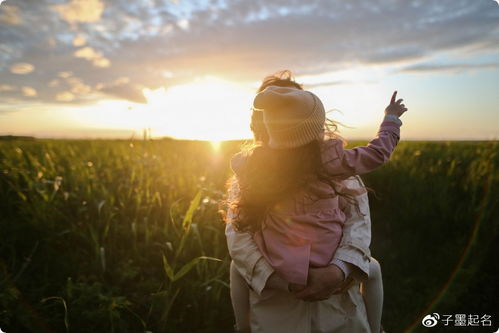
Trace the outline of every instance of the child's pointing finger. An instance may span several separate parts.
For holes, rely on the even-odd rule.
[[[395,103],[396,95],[397,95],[397,91],[394,91],[394,92],[391,98],[391,102],[390,102],[391,104]]]

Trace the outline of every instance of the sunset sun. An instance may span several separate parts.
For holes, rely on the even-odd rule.
[[[145,125],[151,129],[156,136],[168,135],[173,137],[206,140],[216,142],[231,139],[251,136],[249,129],[249,110],[254,93],[250,88],[212,76],[206,76],[185,84],[174,86],[167,89],[163,87],[155,90],[143,89],[147,100],[144,115],[147,120]]]

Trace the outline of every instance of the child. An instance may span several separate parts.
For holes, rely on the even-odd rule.
[[[309,266],[321,267],[329,264],[341,238],[345,216],[342,210],[348,204],[353,204],[354,194],[342,189],[341,181],[350,176],[370,172],[387,161],[399,139],[400,115],[407,110],[394,93],[377,137],[366,146],[345,151],[342,141],[335,138],[328,138],[324,131],[325,121],[325,112],[321,102],[313,93],[294,88],[270,86],[256,96],[253,106],[263,113],[263,121],[268,133],[268,144],[257,148],[247,154],[239,153],[230,161],[239,185],[239,197],[231,203],[235,214],[232,222],[238,230],[254,232],[254,239],[265,258],[281,278],[288,282],[290,291],[300,290],[306,286]],[[380,315],[368,315],[376,312],[380,314],[381,280],[378,275],[378,287],[372,288],[368,282],[364,289],[368,317],[379,317],[371,323],[373,331],[379,330]],[[243,279],[238,285],[236,277],[231,277],[231,291],[238,328],[248,327],[247,317],[242,318],[238,304],[246,304]],[[375,276],[376,264],[373,260],[373,271],[369,276]]]

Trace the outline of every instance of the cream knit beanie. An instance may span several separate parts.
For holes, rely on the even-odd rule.
[[[316,139],[322,139],[324,134],[325,112],[323,105],[319,98],[311,92],[288,87],[269,86],[255,97],[253,104],[254,109],[263,111],[263,120],[269,135],[269,147],[277,149],[295,148],[311,142]]]

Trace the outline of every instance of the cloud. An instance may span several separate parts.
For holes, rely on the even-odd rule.
[[[146,103],[147,101],[143,93],[143,87],[135,84],[130,84],[128,80],[117,80],[111,84],[107,85],[103,85],[99,87],[99,92],[100,91],[108,95],[131,101],[137,103]]]
[[[312,89],[318,87],[330,86],[341,85],[346,85],[350,84],[359,83],[354,81],[340,80],[331,80],[333,81],[325,80],[327,81],[323,81],[315,83],[306,83],[305,85],[307,90]]]
[[[354,66],[385,65],[405,65],[421,61],[438,54],[483,45],[497,36],[499,25],[499,12],[490,12],[485,2],[457,1],[399,2],[379,0],[367,2],[318,1],[307,6],[292,1],[288,7],[277,1],[256,1],[251,3],[238,1],[228,2],[226,8],[201,10],[190,17],[188,31],[181,29],[163,35],[147,36],[121,41],[120,47],[135,66],[167,70],[175,69],[176,79],[206,74],[220,73],[233,79],[253,80],[278,69],[289,68],[295,70],[300,75],[340,70]],[[122,60],[118,65],[111,55],[112,65],[121,68]]]
[[[87,46],[88,47],[81,48],[74,52],[74,56],[78,58],[82,58],[91,62],[94,66],[99,67],[109,67],[112,63],[100,53],[96,51],[91,47]]]
[[[3,85],[0,85],[0,92],[7,91],[14,91],[15,89],[15,87],[10,85],[5,84],[1,84]]]
[[[10,25],[18,25],[22,23],[23,22],[21,18],[20,12],[18,7],[10,5],[4,5],[0,7],[0,23],[2,23]]]
[[[48,82],[48,84],[49,87],[55,87],[59,86],[60,82],[60,80],[56,79],[54,79]]]
[[[177,22],[178,27],[179,27],[184,30],[188,30],[190,25],[189,24],[189,20],[185,19],[182,19]]]
[[[73,72],[69,71],[58,72],[58,77],[63,78],[68,78],[72,76],[73,74]]]
[[[66,79],[66,81],[70,87],[70,91],[75,95],[86,95],[92,92],[92,88],[88,85],[84,83],[82,79],[75,77],[71,77]]]
[[[69,23],[90,22],[94,22],[100,20],[102,14],[104,10],[104,5],[101,1],[97,0],[71,0],[69,4],[63,5],[58,5],[52,6],[52,9],[58,13],[61,18]]]
[[[117,78],[113,81],[105,84],[101,83],[96,86],[96,89],[102,93],[115,97],[122,99],[128,100],[137,103],[146,103],[147,101],[143,93],[144,86],[138,85],[132,82],[129,77],[122,76]]]
[[[56,101],[61,102],[70,102],[74,100],[75,98],[74,94],[68,91],[64,91],[56,94],[55,99]]]
[[[23,95],[26,97],[33,97],[37,96],[37,92],[34,88],[26,86],[25,86],[21,88],[22,90]]]
[[[126,77],[120,77],[116,79],[113,83],[115,85],[121,85],[128,84],[130,82],[130,78]]]
[[[467,63],[455,64],[429,64],[425,63],[408,66],[401,69],[400,72],[411,73],[420,73],[443,72],[462,72],[471,70],[488,69],[495,69],[499,68],[499,61],[494,63],[483,63],[471,64]]]
[[[32,64],[26,63],[16,63],[11,66],[10,67],[10,71],[15,74],[23,75],[31,73],[35,68]]]
[[[265,75],[280,69],[289,68],[301,76],[373,66],[402,68],[403,73],[443,70],[451,70],[451,65],[418,67],[437,57],[458,63],[452,56],[464,52],[468,54],[496,54],[499,49],[499,11],[494,1],[480,0],[380,0],[362,1],[318,0],[313,2],[273,0],[233,0],[229,1],[207,0],[181,1],[177,4],[165,0],[147,1],[110,0],[71,0],[66,4],[53,6],[50,0],[20,1],[15,6],[20,22],[14,25],[0,20],[0,76],[13,87],[31,87],[37,91],[36,100],[47,102],[63,99],[72,103],[86,103],[110,97],[146,102],[142,90],[182,84],[202,75],[218,75],[230,80],[257,81]],[[2,91],[0,103],[7,98],[20,98],[18,91]],[[127,82],[117,80],[125,76]]]
[[[79,47],[85,45],[86,43],[86,39],[85,37],[81,35],[76,35],[78,36],[75,36],[72,42],[73,46]]]

